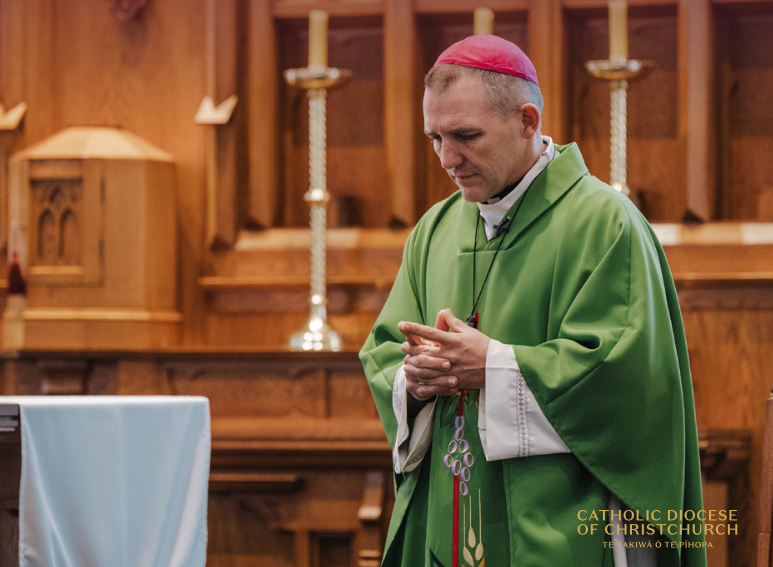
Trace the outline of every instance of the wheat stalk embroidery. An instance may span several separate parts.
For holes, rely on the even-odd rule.
[[[472,507],[472,495],[470,495],[470,505],[469,518],[470,522],[465,544],[462,550],[462,554],[465,562],[465,567],[485,567],[485,563],[484,550],[482,542],[482,526],[481,493],[479,488],[479,528],[477,537],[473,528]],[[466,505],[463,516],[463,534],[467,527],[466,524],[467,514]]]

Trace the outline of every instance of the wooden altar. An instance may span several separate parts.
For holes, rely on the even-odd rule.
[[[360,378],[358,361],[354,353],[292,355],[283,353],[163,352],[138,354],[111,352],[29,352],[4,359],[18,381],[19,393],[39,392],[43,383],[59,382],[59,392],[100,395],[158,393],[206,395],[210,400],[212,416],[212,456],[210,477],[208,565],[232,565],[236,557],[247,556],[250,563],[307,567],[326,565],[378,566],[393,498],[390,452],[372,403],[366,403],[367,389]],[[743,430],[699,430],[706,509],[724,510],[742,507],[751,445],[749,433]],[[19,406],[0,404],[0,542],[0,567],[17,567],[18,506],[21,454]],[[734,565],[730,536],[711,536],[710,564],[717,567]],[[156,379],[139,385],[127,382],[129,375],[155,375]],[[62,378],[61,369],[71,375],[80,367],[80,390],[75,392],[75,381]],[[272,393],[267,396],[245,396],[253,388]]]

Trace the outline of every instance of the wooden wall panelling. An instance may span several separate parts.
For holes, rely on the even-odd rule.
[[[18,255],[18,261],[23,274],[26,275],[26,271],[28,251],[28,228],[23,221],[11,227],[10,241]],[[29,219],[29,203],[24,192],[10,192],[6,197],[6,201],[8,218]],[[7,174],[10,186],[26,187],[29,183],[29,162],[23,161],[16,165],[4,168]]]
[[[733,9],[739,8],[747,13],[769,13],[771,0],[713,0],[717,6],[722,6],[729,7]]]
[[[357,559],[357,567],[380,567],[383,548],[382,534],[386,516],[385,486],[389,480],[383,471],[371,471],[366,474],[362,500],[358,515],[360,523],[360,530],[358,536],[358,545],[359,551]]]
[[[602,9],[606,12],[608,4],[608,0],[562,0],[563,7],[574,9],[587,9],[591,8]],[[666,6],[675,6],[678,0],[627,0],[629,7],[633,7],[638,9],[642,7],[647,8]]]
[[[309,11],[313,9],[321,9],[327,11],[331,17],[340,17],[381,16],[384,12],[384,0],[276,0],[273,4],[274,17],[284,19],[300,18],[307,21]]]
[[[287,347],[291,334],[303,325],[308,316],[309,256],[310,235],[307,229],[284,228],[244,235],[236,250],[217,255],[212,264],[210,275],[200,278],[200,285],[206,290],[209,300],[207,328],[208,345],[248,345],[280,350]],[[328,299],[327,311],[331,323],[340,334],[345,350],[359,350],[383,305],[399,267],[408,230],[333,228],[328,231],[327,265]]]
[[[717,130],[717,188],[715,208],[716,218],[723,219],[732,218],[731,190],[732,186],[732,157],[731,145],[728,140],[731,136],[731,121],[734,114],[730,108],[733,92],[737,86],[731,61],[730,40],[730,35],[733,31],[733,24],[731,18],[724,16],[724,10],[714,6],[715,15],[714,19],[715,57],[715,80],[717,112],[714,123]]]
[[[123,394],[120,389],[117,363],[113,360],[102,358],[92,359],[76,354],[61,353],[44,357],[40,360],[25,358],[6,361],[3,370],[5,385],[0,391],[0,395],[32,395],[45,394],[68,395],[114,395]],[[135,384],[129,392],[151,395],[157,390],[152,388],[141,390]]]
[[[376,17],[331,18],[329,32],[329,66],[353,70],[353,77],[348,83],[327,93],[327,187],[332,197],[328,209],[328,226],[355,225],[373,228],[388,226],[390,218],[390,198],[386,160],[384,112],[384,43],[381,17]],[[307,227],[309,222],[309,208],[303,197],[309,187],[308,154],[308,101],[304,92],[283,84],[281,89],[282,169],[282,217],[285,225]],[[279,56],[280,70],[307,66],[308,20],[278,20]]]
[[[751,435],[747,430],[717,429],[699,429],[698,436],[699,440],[704,510],[737,510],[736,517],[738,533],[706,533],[706,540],[708,545],[707,554],[708,566],[721,567],[748,565],[749,554],[745,549],[739,553],[730,553],[730,542],[735,540],[737,545],[743,519],[739,521],[739,514],[747,515],[746,510],[740,511],[738,507],[743,505],[748,482],[748,472],[751,454]]]
[[[262,437],[266,440],[286,438],[301,442],[318,438],[321,443],[328,436],[328,441],[337,440],[354,421],[361,421],[362,432],[351,432],[351,440],[372,434],[370,421],[377,422],[374,406],[356,354],[351,352],[331,356],[303,357],[292,363],[279,353],[267,353],[211,355],[198,362],[194,357],[179,357],[164,363],[164,390],[181,395],[202,395],[209,398],[212,414],[221,418],[220,438],[227,438],[247,436]],[[160,378],[143,380],[150,386],[159,383]],[[127,367],[126,375],[131,374],[131,367]]]
[[[647,76],[630,81],[627,96],[628,160],[628,184],[632,191],[641,191],[643,212],[651,222],[678,222],[682,220],[686,207],[684,147],[679,142],[677,92],[678,88],[677,49],[678,24],[675,6],[650,6],[629,9],[629,52],[631,58],[653,60],[656,66]],[[605,9],[573,10],[567,12],[566,24],[569,47],[569,83],[571,138],[578,143],[590,172],[603,180],[609,180],[610,95],[608,82],[592,79],[585,69],[585,62],[594,59],[607,59],[609,54],[608,23]]]
[[[308,318],[308,290],[304,290],[293,296],[283,293],[251,293],[219,294],[212,313],[208,317],[207,338],[210,346],[228,347],[228,346],[277,349],[287,348],[291,334],[301,328]],[[341,336],[342,348],[348,351],[359,351],[381,309],[374,308],[353,310],[349,308],[343,309],[337,297],[341,297],[349,304],[348,293],[345,289],[339,289],[337,293],[328,293],[328,299],[334,301],[328,304],[328,322]],[[273,300],[278,312],[256,312],[254,304]],[[388,292],[382,291],[372,303],[380,302],[382,307]],[[291,307],[292,311],[280,310],[282,306],[288,304],[288,300],[303,307]],[[369,295],[364,291],[355,293],[354,301],[360,302],[358,295]]]
[[[243,112],[247,113],[248,177],[248,195],[245,225],[249,228],[268,228],[277,225],[279,209],[279,121],[279,82],[283,80],[277,64],[277,57],[275,25],[271,0],[250,0],[248,11],[246,99],[243,103]]]
[[[210,540],[208,548],[208,565],[233,565],[227,561],[239,556],[252,560],[263,559],[261,564],[286,565],[296,567],[339,567],[359,565],[365,567],[370,563],[357,561],[362,549],[357,514],[369,473],[349,470],[336,470],[318,471],[305,467],[292,474],[300,480],[291,490],[284,492],[257,489],[250,493],[225,486],[215,495],[210,494],[210,503],[215,505],[209,512]],[[253,533],[263,541],[263,545],[247,547],[236,538],[227,535],[228,530],[240,534]],[[241,517],[244,523],[238,524],[233,521],[234,517]],[[226,509],[223,505],[227,502],[233,504]]]
[[[261,514],[250,505],[254,500],[258,500],[260,506],[265,501],[269,506],[278,499],[263,496],[258,499],[251,495],[244,495],[237,491],[227,492],[220,491],[215,494],[211,494],[208,503],[208,530],[207,563],[208,567],[227,567],[257,565],[269,565],[273,567],[296,567],[293,551],[293,534],[276,528],[272,523],[268,513]]]
[[[679,96],[679,137],[682,143],[686,165],[685,181],[686,197],[686,213],[689,218],[706,221],[715,217],[715,166],[716,162],[714,137],[714,95],[713,48],[714,44],[711,0],[679,0],[678,8]]]
[[[415,12],[423,14],[450,14],[465,15],[465,21],[468,15],[471,23],[474,9],[482,4],[474,0],[415,0]],[[486,7],[488,7],[494,11],[496,15],[494,23],[494,33],[499,35],[497,24],[500,13],[503,14],[511,12],[523,12],[527,11],[532,3],[532,0],[491,0],[484,3]],[[472,22],[467,35],[473,34]]]
[[[308,284],[287,286],[280,284],[272,286],[236,288],[211,290],[212,300],[208,321],[208,341],[211,346],[228,346],[255,347],[281,350],[287,348],[292,333],[302,326],[308,318]],[[341,336],[342,348],[349,351],[359,351],[389,293],[389,285],[361,284],[334,284],[328,287],[328,320]]]
[[[750,432],[752,437],[751,459],[745,476],[729,487],[734,492],[729,498],[739,498],[739,524],[738,535],[729,538],[727,543],[733,560],[732,565],[752,566],[758,530],[758,497],[759,493],[765,401],[771,389],[770,360],[770,346],[773,339],[773,311],[769,305],[757,307],[751,302],[733,307],[726,303],[713,309],[703,304],[695,311],[683,300],[683,313],[692,371],[698,423],[700,427],[715,427],[744,429]]]
[[[567,110],[567,95],[564,85],[566,74],[566,47],[563,10],[560,0],[540,0],[532,3],[528,18],[529,26],[528,36],[529,38],[531,58],[537,72],[545,106],[542,121],[542,133],[553,138],[555,143],[564,144],[570,142],[568,131]]]
[[[54,15],[54,0],[30,0],[23,3],[23,21],[16,23],[22,27],[26,41],[26,49],[21,52],[24,59],[23,93],[28,102],[28,110],[24,123],[24,147],[54,132],[61,124],[61,114],[58,109],[61,103],[60,97],[52,97],[50,93],[59,93],[56,79],[60,69],[57,63],[57,51],[54,45],[56,31]]]
[[[773,150],[773,109],[769,102],[769,94],[773,89],[773,64],[768,56],[773,25],[773,3],[758,3],[754,4],[723,4],[716,7],[718,42],[718,66],[721,107],[722,181],[721,207],[725,219],[757,219],[758,195],[769,188],[773,170],[770,160],[759,156],[768,156]]]
[[[418,219],[416,185],[416,130],[419,126],[416,121],[415,92],[417,59],[416,54],[416,24],[411,0],[390,0],[385,3],[384,24],[385,134],[388,174],[387,182],[390,196],[390,225],[404,227],[414,225]]]
[[[356,352],[294,353],[277,351],[197,350],[139,352],[97,350],[23,351],[5,354],[3,365],[5,387],[2,395],[44,395],[54,381],[60,390],[72,384],[67,393],[127,395],[184,395],[205,396],[209,399],[212,416],[217,418],[212,427],[214,436],[221,442],[220,449],[238,449],[242,442],[249,441],[252,447],[276,450],[277,454],[300,448],[318,455],[332,449],[344,447],[370,454],[385,447],[386,441]],[[361,460],[362,466],[371,466],[382,461]],[[273,459],[274,464],[282,464],[282,459]],[[317,461],[321,465],[331,461]]]
[[[22,0],[6,0],[0,6],[0,49],[0,90],[1,102],[7,110],[13,107],[18,103],[25,101],[25,71],[27,39],[24,26],[25,16],[25,6],[29,3]]]
[[[386,526],[382,503],[378,516],[373,518],[370,538],[364,538],[362,511],[373,498],[371,487],[373,476],[381,479],[380,501],[385,499],[384,480],[389,475],[388,466],[373,472],[346,461],[322,468],[307,460],[301,464],[285,465],[278,468],[260,461],[260,451],[249,452],[252,456],[237,464],[236,472],[220,472],[219,451],[215,446],[213,454],[213,468],[210,477],[208,566],[232,566],[236,557],[254,564],[320,567],[371,567],[380,565],[382,535]],[[270,472],[251,472],[257,469]]]
[[[453,3],[448,6],[448,13],[421,13],[418,19],[420,45],[422,78],[432,67],[440,54],[448,47],[473,33],[473,4],[468,5],[468,9],[462,12],[453,12],[454,8],[461,9]],[[422,142],[418,145],[422,154],[421,161],[422,196],[420,213],[423,213],[435,203],[446,198],[458,189],[441,166],[430,141],[423,134],[423,121],[418,126]],[[494,23],[494,33],[518,45],[528,55],[532,52],[529,40],[529,28],[526,11],[496,11]],[[423,93],[423,88],[415,93],[418,98],[417,105],[421,109]]]
[[[86,395],[87,378],[91,370],[91,366],[88,360],[78,359],[51,359],[38,361],[36,370],[42,375],[40,393],[46,395]]]
[[[211,249],[228,248],[236,241],[238,200],[237,195],[238,176],[237,172],[238,140],[239,124],[244,121],[244,112],[239,107],[228,124],[205,124],[207,140],[206,164],[207,170],[207,214],[206,237],[207,244]],[[238,44],[243,20],[236,0],[206,0],[206,94],[218,105],[225,99],[239,92],[237,78],[239,74]]]
[[[130,357],[116,360],[114,377],[116,391],[122,395],[170,395],[174,393],[173,386],[170,382],[168,374],[155,358],[148,358],[133,360]]]
[[[773,516],[773,482],[771,482],[773,474],[773,428],[773,393],[766,403],[762,452],[761,479],[759,505],[759,531],[757,547],[757,565],[763,567],[770,564],[771,554],[771,520]]]
[[[21,0],[12,0],[0,3],[0,103],[8,110],[20,103],[26,102],[25,81],[26,48],[27,44],[24,25],[25,2]],[[16,131],[0,131],[0,274],[7,274],[6,256],[1,252],[6,246],[13,247],[14,243],[6,242],[9,233],[7,204],[8,198],[8,184],[7,165],[10,155],[22,148],[24,122]]]

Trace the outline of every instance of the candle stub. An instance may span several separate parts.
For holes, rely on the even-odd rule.
[[[610,54],[610,59],[621,58],[628,59],[628,34],[627,11],[627,2],[624,0],[611,0],[608,2],[609,20]]]
[[[489,34],[493,34],[493,29],[494,13],[491,9],[484,7],[479,7],[474,10],[474,35]]]
[[[318,66],[327,67],[328,53],[328,39],[327,34],[328,20],[328,16],[327,12],[320,10],[311,10],[309,14],[309,67],[314,66]]]

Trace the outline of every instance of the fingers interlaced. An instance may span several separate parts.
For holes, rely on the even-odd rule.
[[[440,371],[422,368],[419,368],[406,365],[405,370],[406,376],[410,376],[415,382],[433,383],[440,378],[447,377],[448,375],[447,371]]]
[[[405,364],[418,368],[428,369],[442,371],[446,371],[450,370],[451,366],[450,362],[446,359],[422,353],[417,355],[409,355],[405,357]]]
[[[442,347],[427,344],[419,345],[414,345],[407,342],[401,343],[401,351],[405,354],[411,356],[416,356],[423,355],[432,356],[438,358],[443,358],[438,356]]]
[[[418,377],[416,375],[410,374],[406,369],[407,389],[416,399],[425,400],[438,395],[445,396],[453,395],[458,391],[456,388],[456,377],[445,375],[430,379]]]
[[[452,333],[432,327],[408,322],[404,322],[400,324],[399,329],[403,334],[414,335],[435,343],[445,344],[453,338]]]

